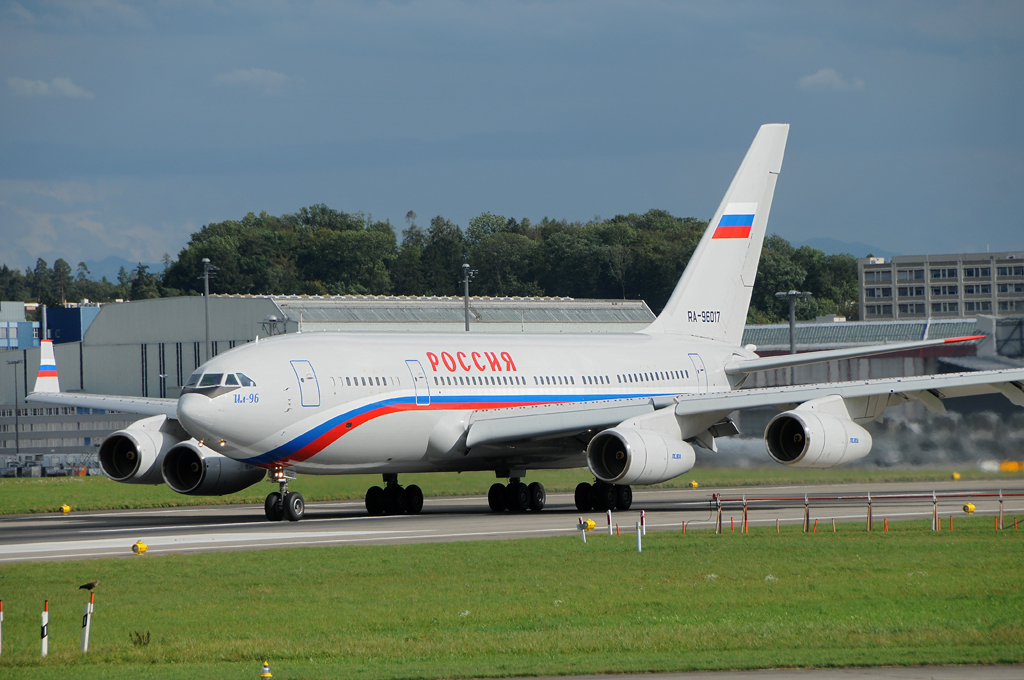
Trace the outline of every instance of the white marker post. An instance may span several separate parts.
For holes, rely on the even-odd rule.
[[[90,601],[85,606],[84,614],[82,624],[82,652],[84,653],[88,651],[89,645],[89,639],[91,627],[91,620],[94,609],[94,593],[90,593]]]
[[[611,536],[613,535],[612,522],[612,514],[610,508],[606,514],[607,518],[608,530],[608,535]]]
[[[646,535],[645,513],[642,509],[640,517],[640,524],[641,530],[644,536]]]
[[[48,621],[49,617],[48,610],[48,599],[44,603],[44,610],[41,615],[41,655],[44,659],[48,654]]]
[[[2,655],[3,645],[3,600],[0,600],[0,655]]]
[[[636,531],[637,549],[638,553],[642,552],[642,533],[641,522],[636,522]]]
[[[583,544],[587,544],[586,535],[586,527],[583,521],[581,516],[578,520],[578,527],[580,531],[581,537]]]

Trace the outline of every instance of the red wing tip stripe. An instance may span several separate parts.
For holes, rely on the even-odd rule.
[[[748,239],[751,235],[751,227],[747,226],[719,226],[715,228],[715,235],[711,239]]]
[[[977,335],[973,336],[966,336],[962,337],[945,339],[944,342],[947,343],[955,343],[981,339],[988,337],[985,335]]]

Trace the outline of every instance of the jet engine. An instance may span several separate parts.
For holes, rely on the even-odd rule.
[[[125,429],[114,432],[105,439],[100,447],[98,458],[101,469],[105,475],[114,481],[133,484],[162,484],[161,465],[164,455],[175,445],[190,438],[176,420],[168,419],[164,414],[139,420]]]
[[[624,485],[661,483],[684,473],[693,467],[695,460],[693,448],[687,443],[657,431],[619,427],[602,431],[590,441],[587,451],[588,467],[598,480],[611,484]]]
[[[827,468],[839,466],[862,458],[870,452],[872,445],[871,435],[859,425],[848,419],[818,411],[798,408],[775,416],[767,426],[764,437],[768,453],[776,462],[794,467]]]
[[[198,496],[214,496],[230,494],[246,488],[262,480],[267,472],[263,469],[240,462],[199,446],[195,439],[181,442],[169,450],[163,459],[162,468],[163,479],[172,490],[182,494]]]

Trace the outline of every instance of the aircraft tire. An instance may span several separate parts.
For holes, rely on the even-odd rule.
[[[511,483],[506,487],[505,496],[505,503],[509,511],[515,513],[524,512],[529,509],[530,502],[528,486],[520,482],[515,483]]]
[[[528,485],[529,505],[529,510],[537,512],[542,511],[546,503],[546,492],[544,486],[538,482],[534,482]]]
[[[633,498],[632,488],[628,485],[615,485],[615,509],[620,510],[628,510],[631,506]]]
[[[594,511],[604,512],[614,507],[616,498],[615,490],[613,485],[601,482],[597,482],[592,486],[591,495],[591,504]]]
[[[592,509],[591,500],[591,496],[592,486],[588,483],[584,482],[577,485],[574,495],[575,504],[578,510],[582,512],[588,512]]]
[[[284,499],[284,513],[287,520],[293,522],[301,520],[304,515],[304,499],[300,493],[292,492],[286,495]]]
[[[406,514],[417,515],[421,513],[423,506],[423,493],[420,487],[416,485],[410,485],[405,488],[406,506]]]
[[[283,518],[283,509],[281,499],[281,494],[277,492],[272,492],[267,497],[265,501],[265,515],[269,521],[281,521]]]
[[[506,508],[504,499],[506,486],[500,483],[495,483],[490,488],[488,492],[488,505],[493,512],[503,512]]]
[[[375,486],[368,489],[365,499],[365,503],[368,514],[376,516],[385,515],[385,504],[384,491],[380,486]]]
[[[394,484],[386,487],[384,491],[385,505],[386,514],[391,515],[396,515],[405,514],[407,507],[407,503],[405,491],[401,486]]]

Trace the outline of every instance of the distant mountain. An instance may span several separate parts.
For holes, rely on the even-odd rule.
[[[109,256],[100,261],[90,260],[86,260],[85,263],[89,270],[91,278],[97,281],[105,277],[111,282],[116,283],[119,270],[123,267],[130,272],[140,264],[136,261],[131,261],[115,256]],[[158,273],[163,271],[163,263],[141,263],[148,266],[150,272]],[[77,271],[76,265],[74,270]]]
[[[821,250],[827,254],[848,254],[858,258],[870,256],[890,258],[901,254],[859,242],[848,243],[837,239],[820,237],[808,239],[800,243],[793,243],[794,247],[807,246]]]

